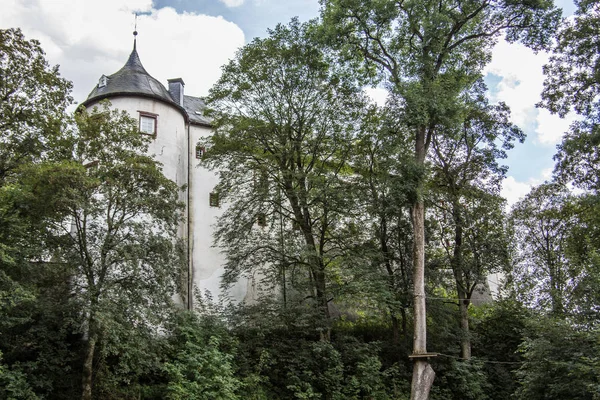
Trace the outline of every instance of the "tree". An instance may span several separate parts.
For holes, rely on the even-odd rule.
[[[559,146],[555,160],[557,161],[555,173],[562,182],[572,182],[578,187],[585,190],[598,190],[598,172],[600,168],[598,164],[597,149],[599,141],[600,77],[598,71],[600,67],[600,56],[597,50],[600,45],[600,6],[597,2],[588,0],[579,0],[575,2],[578,7],[574,18],[564,21],[558,34],[554,52],[544,70],[546,77],[542,99],[539,105],[563,116],[573,110],[584,118],[572,124],[570,131]]]
[[[467,360],[471,358],[471,341],[469,309],[473,293],[487,289],[487,278],[490,274],[507,270],[509,263],[507,226],[504,212],[505,200],[498,195],[474,188],[471,188],[456,199],[448,198],[445,193],[432,196],[436,204],[431,207],[430,217],[439,230],[438,236],[431,239],[439,243],[438,255],[432,255],[430,262],[437,268],[444,268],[450,271],[457,299],[458,313],[458,320],[460,328],[460,354],[462,359]]]
[[[528,323],[535,319],[535,313],[525,307],[522,303],[510,298],[504,298],[477,308],[475,311],[473,328],[474,334],[474,357],[492,362],[485,362],[484,367],[489,381],[493,389],[488,393],[490,398],[494,400],[502,400],[510,398],[519,386],[515,373],[520,366],[523,359],[523,353],[519,349],[528,330]]]
[[[574,222],[573,214],[569,207],[570,195],[567,189],[559,184],[547,183],[534,188],[523,200],[513,206],[511,217],[515,231],[519,248],[519,258],[516,281],[528,287],[521,292],[531,297],[528,300],[541,309],[549,309],[555,317],[564,317],[569,307],[570,293],[572,289],[573,279],[577,273],[571,269],[567,260],[566,249],[569,232]]]
[[[522,367],[517,372],[520,384],[515,394],[515,398],[519,399],[546,400],[555,400],[567,398],[577,400],[597,399],[600,388],[600,381],[598,373],[600,366],[600,358],[598,342],[600,334],[597,329],[582,329],[568,322],[554,319],[541,317],[530,321],[531,326],[529,335],[522,344],[520,350],[523,354],[524,361]]]
[[[419,175],[419,171],[415,171],[411,162],[404,162],[410,158],[410,150],[405,136],[400,133],[405,127],[402,120],[395,111],[395,102],[391,98],[386,106],[366,119],[368,125],[359,134],[355,141],[351,162],[354,173],[353,190],[361,218],[356,221],[356,225],[360,231],[367,232],[365,244],[362,249],[365,258],[362,285],[372,285],[361,292],[363,297],[372,298],[387,308],[392,324],[393,340],[397,345],[401,334],[407,335],[407,319],[406,310],[411,306],[410,291],[412,286],[411,275],[411,256],[412,240],[409,211],[410,195],[415,191],[413,186]],[[397,157],[402,153],[406,157]]]
[[[163,398],[170,400],[183,400],[191,398],[201,400],[236,400],[240,398],[235,394],[241,385],[239,380],[234,376],[233,363],[234,356],[223,350],[220,342],[221,338],[219,332],[215,332],[204,325],[209,325],[201,320],[211,318],[198,315],[193,311],[182,311],[175,315],[175,323],[169,338],[173,354],[163,366],[164,371],[168,378],[168,382]],[[226,328],[221,328],[222,331],[227,332]]]
[[[157,333],[169,308],[181,268],[176,240],[180,206],[177,186],[163,175],[159,163],[145,155],[150,138],[139,133],[135,122],[123,112],[110,111],[105,104],[102,109],[95,109],[91,112],[82,109],[76,116],[77,134],[73,149],[73,162],[80,169],[79,180],[73,183],[71,201],[61,204],[69,218],[66,223],[55,224],[54,229],[59,245],[56,257],[71,268],[71,289],[81,311],[84,346],[83,375],[83,399],[91,399],[94,373],[100,355],[119,350],[118,344],[120,334],[126,336],[133,325],[138,332],[147,331]]]
[[[19,249],[27,246],[19,241],[25,228],[25,220],[19,217],[20,209],[11,201],[21,193],[18,188],[18,169],[47,159],[53,149],[50,145],[64,136],[64,130],[67,120],[66,108],[72,101],[70,95],[71,83],[60,77],[57,66],[49,67],[38,41],[33,40],[27,41],[19,29],[0,30],[0,189],[4,201],[0,205],[0,264],[13,263]],[[38,220],[43,220],[43,215],[38,215]],[[2,267],[1,274],[7,270]],[[3,275],[2,280],[8,279]]]
[[[332,274],[343,265],[342,258],[354,246],[339,239],[340,229],[351,217],[347,162],[351,148],[351,139],[360,123],[364,101],[359,91],[346,76],[332,68],[331,56],[315,43],[309,33],[309,26],[294,20],[287,26],[279,25],[265,39],[256,39],[239,51],[236,57],[224,69],[222,77],[211,90],[207,103],[215,131],[206,158],[206,164],[220,172],[220,182],[216,190],[227,206],[218,223],[216,241],[225,251],[227,257],[225,277],[226,282],[234,282],[241,274],[252,275],[262,266],[261,274],[273,285],[283,287],[285,301],[288,282],[300,283],[296,288],[302,299],[314,297],[324,334],[328,335],[330,293],[328,286],[328,274]]]
[[[0,185],[3,184],[8,174],[27,162],[38,161],[46,157],[51,150],[52,141],[59,138],[65,127],[66,117],[65,109],[72,101],[70,95],[71,83],[59,76],[58,66],[50,67],[45,58],[39,42],[35,40],[26,40],[19,29],[0,30]]]
[[[414,147],[414,163],[424,168],[429,147],[441,126],[447,125],[457,117],[457,98],[478,79],[484,65],[489,61],[491,49],[502,33],[511,42],[520,41],[537,50],[549,45],[550,34],[558,21],[560,11],[554,9],[551,1],[436,1],[322,0],[325,31],[334,43],[367,74],[384,81],[389,90],[402,97],[406,121],[410,128]],[[425,293],[424,288],[424,206],[420,184],[412,208],[414,247],[413,251],[414,313],[415,322],[413,351],[415,359],[411,399],[426,399],[435,375],[427,361]]]
[[[505,231],[504,201],[498,195],[501,182],[508,168],[498,164],[498,160],[506,157],[506,151],[512,147],[515,140],[524,141],[524,136],[521,130],[509,122],[509,110],[505,104],[489,105],[485,97],[485,86],[481,82],[464,95],[464,117],[457,126],[439,129],[443,134],[434,137],[432,141],[432,204],[440,229],[440,238],[444,256],[443,265],[449,266],[452,271],[456,289],[462,334],[461,341],[461,358],[470,360],[471,350],[468,310],[473,292],[486,283],[487,275],[504,269],[508,263],[507,238]]]
[[[34,40],[26,40],[19,29],[0,30],[0,313],[3,317],[0,323],[0,334],[3,338],[0,348],[10,379],[22,377],[32,391],[41,396],[68,386],[63,372],[72,365],[76,354],[68,335],[75,312],[69,298],[65,283],[68,276],[63,265],[53,262],[53,242],[48,230],[51,225],[64,220],[66,213],[55,205],[67,202],[72,184],[78,180],[79,169],[60,159],[69,153],[68,145],[72,132],[66,127],[70,120],[65,108],[72,102],[70,95],[71,83],[60,77],[58,66],[50,67],[38,42]],[[21,398],[13,391],[10,396]],[[6,385],[9,389],[17,380]],[[34,398],[28,394],[22,398]]]
[[[600,77],[597,72],[600,65],[600,56],[597,50],[600,43],[600,6],[595,0],[575,0],[577,10],[573,19],[568,19],[563,22],[557,36],[557,40],[548,64],[544,66],[545,81],[540,106],[547,108],[552,112],[563,116],[572,110],[586,117],[597,114],[600,91]]]
[[[576,196],[571,196],[569,210],[575,220],[570,228],[565,253],[569,264],[577,273],[571,300],[579,305],[572,308],[586,321],[579,320],[579,323],[589,323],[594,318],[590,315],[598,308],[600,296],[595,288],[600,277],[598,259],[600,248],[600,222],[598,218],[600,207],[600,160],[598,152],[600,141],[600,56],[597,51],[599,44],[600,5],[596,2],[587,0],[579,0],[574,18],[564,21],[558,34],[554,52],[544,70],[546,77],[540,105],[562,116],[574,110],[581,118],[573,123],[563,139],[554,158],[556,162],[554,173],[556,181],[565,184],[570,184],[583,192]]]

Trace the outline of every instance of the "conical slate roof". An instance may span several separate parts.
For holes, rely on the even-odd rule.
[[[174,102],[166,88],[157,80],[147,73],[141,62],[134,43],[133,50],[124,66],[117,72],[105,78],[107,83],[104,86],[96,85],[82,105],[86,106],[94,102],[107,98],[125,95],[136,95],[144,97],[150,97],[173,105],[178,108],[182,108]]]

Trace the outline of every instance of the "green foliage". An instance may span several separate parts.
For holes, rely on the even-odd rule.
[[[0,29],[0,97],[0,185],[4,185],[6,179],[18,166],[46,159],[52,154],[60,151],[60,146],[56,146],[60,140],[64,130],[66,118],[65,109],[72,101],[70,94],[72,84],[59,76],[58,66],[50,67],[45,58],[38,41],[25,39],[20,29]]]
[[[558,23],[560,11],[555,9],[551,1],[522,2],[490,1],[405,1],[400,4],[385,0],[322,0],[323,35],[350,60],[362,66],[365,73],[390,83],[394,92],[401,95],[406,108],[407,122],[413,126],[432,126],[439,123],[443,125],[456,116],[455,100],[464,89],[472,84],[491,57],[491,49],[503,33],[509,42],[520,41],[536,50],[547,47],[551,42],[550,35]]]
[[[212,148],[202,163],[219,171],[220,182],[217,188],[227,206],[217,225],[216,243],[223,248],[227,259],[224,284],[232,284],[241,276],[261,276],[263,288],[281,287],[284,304],[305,301],[307,293],[321,314],[321,325],[328,325],[330,288],[328,278],[336,279],[342,275],[335,274],[351,252],[353,236],[342,229],[353,210],[351,188],[346,179],[349,173],[348,162],[352,138],[360,127],[365,98],[344,72],[335,68],[329,51],[318,44],[310,32],[310,24],[302,25],[293,19],[288,26],[279,25],[264,39],[256,39],[242,49],[228,65],[207,99],[208,113],[213,119],[215,133],[210,139]]]
[[[234,364],[235,344],[218,316],[204,315],[186,311],[181,311],[176,314],[174,319],[169,328],[170,332],[168,339],[168,357],[162,368],[167,381],[164,398],[171,399],[185,399],[189,398],[231,400],[238,399],[237,391],[241,389],[241,383],[238,378],[234,376],[235,368]]]
[[[464,308],[472,323],[473,360],[458,360],[458,342],[466,337],[456,323],[454,293],[440,267],[452,266],[458,291],[469,292],[488,272],[508,266],[507,234],[497,189],[506,169],[497,162],[523,133],[510,124],[507,106],[487,104],[480,76],[494,43],[504,34],[509,41],[521,41],[537,50],[547,47],[559,14],[550,1],[453,1],[323,0],[323,23],[277,25],[267,38],[253,40],[229,64],[207,100],[216,131],[203,163],[220,172],[220,196],[228,205],[218,227],[217,242],[227,251],[226,285],[243,275],[261,278],[269,298],[225,310],[202,302],[199,314],[173,311],[172,303],[185,257],[175,239],[180,209],[178,188],[163,176],[160,164],[145,155],[150,139],[137,131],[136,122],[105,105],[93,111],[79,110],[73,128],[67,128],[70,84],[48,65],[37,41],[26,41],[19,30],[0,30],[0,339],[0,399],[81,399],[81,378],[90,390],[85,396],[106,399],[407,399],[410,391],[409,331],[416,318],[410,311],[414,236],[410,228],[411,207],[424,199],[435,208],[427,225],[430,292],[441,293],[428,300],[429,348],[442,354],[431,362],[438,373],[431,399],[596,399],[600,391],[597,317],[600,295],[598,168],[597,3],[579,0],[576,18],[563,24],[547,73],[543,105],[560,115],[573,108],[587,119],[575,123],[559,149],[556,172],[559,183],[541,185],[514,208],[513,221],[519,245],[520,298],[563,319],[552,321],[531,313],[515,301],[504,301],[481,308]],[[384,82],[390,93],[386,108],[369,107],[357,81]],[[561,185],[568,181],[587,192],[574,197]],[[461,235],[462,246],[451,261]]]
[[[520,292],[531,305],[548,310],[558,316],[562,315],[570,309],[570,301],[573,288],[573,280],[579,272],[568,263],[566,252],[567,240],[570,229],[574,222],[573,213],[570,207],[571,196],[566,187],[555,183],[546,183],[534,188],[525,198],[513,206],[512,218],[519,248],[519,255],[518,264],[515,270],[517,284],[524,288]]]
[[[600,393],[600,379],[598,373],[600,366],[600,335],[597,329],[583,330],[563,321],[541,318],[538,322],[532,323],[532,333],[524,342],[521,347],[525,361],[518,373],[520,385],[516,398],[533,400],[542,399],[548,400],[569,398],[574,400],[585,399],[593,400],[597,399]]]
[[[188,399],[192,398],[202,400],[234,400],[240,398],[235,394],[240,384],[239,380],[234,377],[232,365],[233,356],[222,352],[219,348],[219,339],[214,336],[210,338],[208,344],[199,343],[194,335],[189,336],[189,332],[180,332],[183,336],[185,341],[172,360],[163,366],[169,382],[166,389],[165,398],[171,400]]]
[[[38,398],[32,390],[27,381],[26,375],[17,369],[17,370],[9,368],[2,363],[2,354],[0,351],[0,399],[23,400],[36,400]]]
[[[556,162],[555,173],[560,181],[566,183],[573,183],[577,188],[598,194],[600,187],[600,160],[598,152],[598,148],[600,144],[600,133],[599,116],[594,115],[582,121],[577,121],[572,124],[569,132],[567,132],[561,144],[558,145],[558,151],[555,157]]]
[[[600,76],[598,72],[600,57],[597,50],[600,43],[600,6],[595,0],[576,0],[577,10],[573,19],[564,19],[558,34],[554,52],[544,70],[546,77],[540,105],[547,108],[552,112],[563,116],[573,109],[579,114],[586,116],[596,115],[597,111],[600,92]]]
[[[515,372],[521,366],[522,354],[519,349],[524,337],[528,331],[528,322],[533,316],[531,312],[514,300],[504,299],[494,303],[474,309],[473,321],[474,341],[474,356],[484,362],[483,367],[490,386],[493,390],[488,391],[489,398],[495,400],[502,400],[510,398],[518,388]]]
[[[436,368],[436,375],[437,385],[432,389],[431,398],[433,400],[459,399],[484,400],[489,399],[488,395],[490,387],[483,367],[483,363],[474,358],[467,361],[463,361],[452,359],[446,362],[438,362],[435,364]]]

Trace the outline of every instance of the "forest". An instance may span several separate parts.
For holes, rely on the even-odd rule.
[[[25,37],[19,29],[0,29],[0,399],[126,399],[275,400],[279,399],[450,400],[599,400],[600,394],[600,51],[600,3],[594,0],[576,0],[577,14],[566,20],[550,0],[321,0],[320,18],[305,23],[293,18],[239,49],[205,99],[213,130],[198,166],[216,171],[223,214],[216,222],[215,244],[227,258],[219,298],[196,288],[194,310],[186,310],[176,298],[186,292],[187,250],[176,232],[184,217],[179,187],[162,175],[162,166],[146,152],[152,137],[140,134],[137,121],[110,106],[72,112],[71,84],[49,63],[39,42]],[[508,151],[526,140],[524,132],[512,122],[507,104],[490,102],[483,74],[495,44],[502,40],[550,53],[538,106],[561,116],[575,112],[578,117],[557,147],[553,175],[510,207],[499,193],[508,169],[503,163]],[[245,277],[258,281],[256,300],[237,304],[227,301],[227,289]],[[371,102],[363,87],[377,85],[387,90],[385,106]]]

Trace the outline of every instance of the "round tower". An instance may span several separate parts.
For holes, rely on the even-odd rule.
[[[104,99],[109,100],[114,108],[126,111],[134,118],[138,120],[140,132],[150,136],[155,140],[151,141],[149,152],[156,155],[157,160],[163,164],[163,172],[165,176],[174,181],[180,186],[187,184],[186,168],[187,164],[186,156],[187,150],[187,129],[188,115],[182,104],[176,102],[169,91],[146,71],[141,62],[134,43],[134,47],[126,63],[119,71],[109,76],[103,75],[82,105],[91,109]]]
[[[181,299],[188,307],[192,308],[194,287],[203,293],[208,289],[216,299],[220,291],[220,279],[224,271],[224,259],[219,250],[212,247],[214,229],[213,224],[222,211],[219,196],[213,189],[219,181],[213,172],[197,166],[207,149],[204,139],[212,134],[210,122],[203,116],[204,103],[202,99],[184,94],[184,83],[181,78],[169,79],[167,88],[145,70],[136,49],[135,38],[133,49],[124,66],[112,75],[103,75],[81,106],[91,109],[107,98],[112,108],[123,110],[139,121],[139,131],[153,138],[148,150],[163,166],[163,174],[181,187],[185,186],[187,190],[181,192],[180,200],[185,204],[184,220],[179,229],[179,237],[186,242],[188,251],[187,298]],[[231,299],[241,301],[247,297],[249,283],[243,279],[227,293]]]

